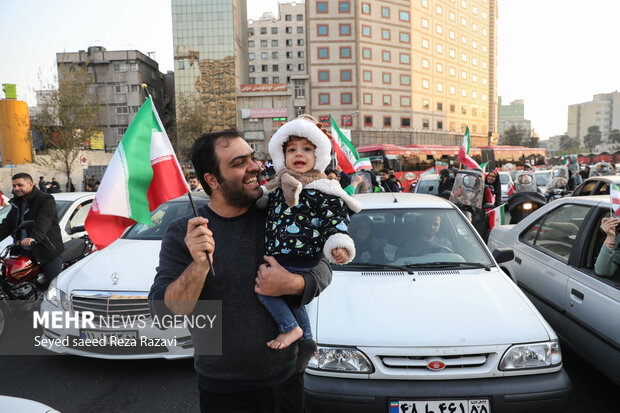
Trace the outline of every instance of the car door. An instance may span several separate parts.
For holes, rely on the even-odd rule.
[[[620,383],[620,274],[610,277],[600,277],[594,271],[594,263],[602,245],[604,235],[600,228],[601,219],[605,216],[609,216],[609,208],[597,208],[587,224],[588,228],[583,232],[582,241],[579,249],[575,251],[574,266],[570,267],[569,277],[566,292],[568,301],[566,331],[567,341],[583,356],[618,383]]]
[[[515,251],[515,276],[518,285],[528,296],[560,336],[564,330],[564,315],[569,304],[566,294],[569,277],[569,260],[571,252],[575,246],[575,241],[591,208],[590,206],[564,203],[550,211],[528,227],[520,234],[518,247]]]

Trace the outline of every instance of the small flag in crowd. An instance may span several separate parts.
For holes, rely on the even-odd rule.
[[[489,227],[490,229],[497,225],[504,225],[505,223],[505,212],[504,205],[500,205],[500,206],[494,209],[489,212]]]
[[[568,157],[565,155],[563,155],[560,157],[560,161],[561,165],[567,165],[568,163]]]
[[[461,146],[459,150],[458,157],[459,160],[463,166],[469,169],[482,169],[476,162],[476,161],[469,156],[470,144],[470,136],[469,129],[470,128],[466,127],[466,131],[463,137],[463,141]]]
[[[427,175],[435,173],[435,167],[431,167],[424,171],[423,171],[419,174],[419,178],[421,178]]]
[[[108,166],[86,220],[85,226],[89,236],[98,249],[104,248],[120,237],[127,227],[137,222],[153,226],[150,214],[160,204],[189,192],[187,184],[173,149],[150,96],[137,113],[117,148]]]
[[[338,164],[343,171],[348,174],[355,172],[355,164],[359,158],[359,154],[354,146],[339,129],[332,116],[330,115],[331,126],[332,130],[332,140],[335,154],[337,158]]]
[[[372,169],[372,165],[370,159],[371,158],[360,158],[355,162],[354,167],[354,168],[356,172],[363,169]]]
[[[511,181],[509,181],[507,191],[507,196],[509,197],[513,194],[515,193],[515,186],[513,182]]]
[[[616,217],[620,217],[620,187],[616,184],[611,184],[610,188],[611,206],[613,213]]]

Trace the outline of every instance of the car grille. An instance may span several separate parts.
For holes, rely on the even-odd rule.
[[[473,354],[448,356],[444,355],[439,357],[437,356],[379,356],[380,360],[387,369],[406,369],[411,371],[420,370],[427,370],[429,362],[433,360],[441,360],[445,365],[445,370],[476,368],[483,366],[492,355],[489,353],[484,353],[480,354]]]
[[[113,326],[122,324],[124,319],[133,318],[131,319],[139,318],[143,320],[150,320],[150,315],[147,292],[122,292],[74,291],[71,296],[72,312],[92,312],[95,316],[95,324],[101,324],[102,318],[107,320],[106,324]]]

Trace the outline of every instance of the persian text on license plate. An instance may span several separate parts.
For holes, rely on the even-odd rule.
[[[473,399],[471,400],[444,400],[410,401],[391,401],[389,407],[389,413],[491,413],[490,404],[489,399]]]

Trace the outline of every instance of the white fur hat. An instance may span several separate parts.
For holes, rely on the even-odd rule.
[[[323,172],[329,164],[331,159],[331,152],[332,144],[329,138],[316,124],[316,122],[312,122],[312,117],[308,115],[302,115],[302,116],[288,122],[279,128],[271,138],[268,148],[271,156],[276,173],[285,168],[284,144],[289,140],[290,136],[295,136],[302,137],[307,139],[316,146],[315,152],[316,160],[314,169]]]

